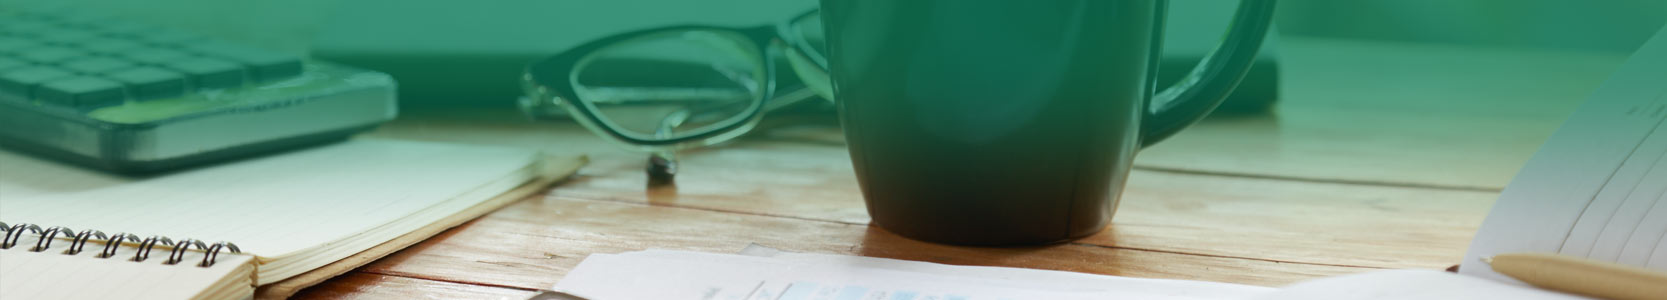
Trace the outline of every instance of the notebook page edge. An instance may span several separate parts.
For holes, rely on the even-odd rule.
[[[384,224],[358,232],[328,245],[317,245],[288,253],[280,256],[262,257],[259,272],[263,274],[259,281],[261,285],[276,282],[339,260],[388,241],[482,202],[542,176],[547,176],[546,171],[538,169],[545,157],[529,151],[533,160],[524,167],[458,195]],[[324,257],[329,259],[315,261],[309,260],[305,262],[293,261],[299,257]]]
[[[1650,129],[1661,120],[1661,116],[1651,116],[1651,111],[1667,105],[1664,100],[1653,97],[1664,91],[1657,78],[1667,78],[1667,26],[1664,26],[1588,98],[1536,153],[1502,193],[1474,238],[1461,263],[1460,273],[1513,283],[1521,282],[1494,272],[1479,261],[1483,257],[1506,252],[1558,252],[1583,212],[1607,181],[1620,167],[1626,157],[1617,153],[1617,149],[1631,150],[1644,140]]]

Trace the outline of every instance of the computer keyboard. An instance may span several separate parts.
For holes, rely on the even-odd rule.
[[[342,139],[395,117],[394,80],[384,74],[316,61],[281,52],[220,40],[182,30],[142,24],[110,17],[62,11],[0,10],[0,146],[116,171],[157,171]]]

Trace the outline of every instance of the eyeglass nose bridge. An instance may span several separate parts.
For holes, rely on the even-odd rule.
[[[529,75],[524,75],[522,80],[523,94],[517,99],[516,103],[518,110],[528,117],[534,120],[553,120],[570,118],[567,106],[566,100],[549,90],[549,88],[536,83]]]

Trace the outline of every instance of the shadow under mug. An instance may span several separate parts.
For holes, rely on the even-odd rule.
[[[1060,242],[1096,233],[1109,224],[1137,150],[1172,135],[1211,112],[1244,77],[1271,23],[1274,0],[1243,0],[1222,44],[1177,85],[1159,91],[1154,82],[1167,0],[913,0],[821,0],[833,86],[853,163],[870,215],[877,226],[910,238],[934,242],[970,245],[1016,245]]]

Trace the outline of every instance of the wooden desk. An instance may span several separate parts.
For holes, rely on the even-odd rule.
[[[733,252],[753,243],[785,250],[875,256],[955,264],[1024,267],[1139,277],[1203,280],[1275,286],[1311,278],[1390,268],[1443,269],[1459,261],[1474,231],[1501,188],[1557,125],[1619,64],[1622,56],[1287,38],[1284,97],[1274,115],[1213,118],[1141,154],[1112,226],[1097,235],[1066,244],[1023,248],[954,247],[911,241],[869,225],[837,126],[827,120],[768,130],[722,146],[686,152],[677,186],[648,188],[644,173],[645,155],[620,150],[572,124],[524,122],[511,112],[415,112],[371,135],[396,138],[512,145],[591,155],[593,163],[549,193],[525,200],[304,292],[301,298],[522,298],[552,285],[587,255],[654,248]]]

